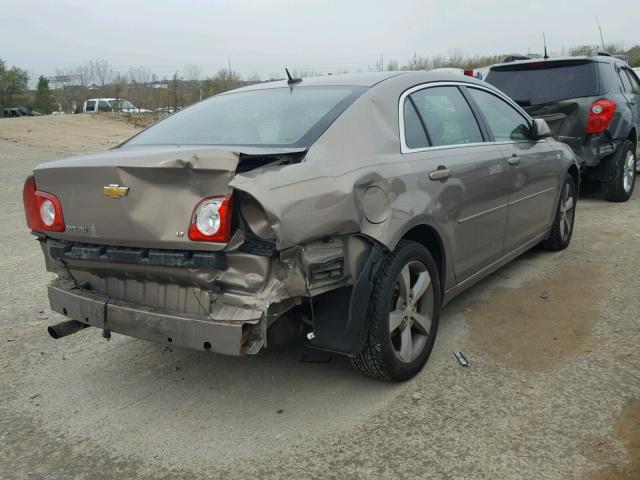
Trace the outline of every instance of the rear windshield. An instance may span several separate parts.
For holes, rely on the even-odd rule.
[[[522,106],[537,105],[580,97],[596,96],[600,94],[597,63],[591,62],[567,64],[563,63],[541,62],[532,64],[497,67],[493,67],[487,76],[485,80],[500,89]]]
[[[196,104],[171,116],[139,134],[126,143],[127,146],[156,145],[203,145],[291,147],[309,147],[326,129],[366,88],[342,86],[328,87],[308,87],[296,86],[292,88],[263,89],[219,95]]]

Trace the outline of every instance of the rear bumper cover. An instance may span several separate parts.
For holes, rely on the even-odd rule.
[[[89,325],[130,336],[160,343],[236,356],[244,354],[248,346],[249,329],[242,328],[247,323],[240,321],[223,322],[211,320],[207,317],[199,317],[160,310],[155,308],[108,299],[103,296],[79,289],[68,289],[52,284],[47,287],[51,309],[72,319]]]

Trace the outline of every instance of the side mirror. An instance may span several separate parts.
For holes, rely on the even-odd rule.
[[[547,123],[544,119],[540,118],[534,118],[533,129],[534,139],[542,139],[547,138],[552,136],[552,133]]]

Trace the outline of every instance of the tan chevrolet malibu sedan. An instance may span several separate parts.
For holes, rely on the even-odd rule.
[[[209,98],[167,118],[107,152],[38,165],[23,187],[27,224],[42,247],[47,269],[58,276],[48,287],[51,308],[71,319],[48,329],[56,339],[90,326],[99,327],[107,338],[113,332],[177,346],[230,355],[254,354],[270,345],[304,334],[309,347],[348,355],[357,369],[370,376],[403,381],[419,373],[433,349],[441,308],[456,295],[540,242],[551,251],[565,249],[571,240],[579,179],[578,167],[570,147],[553,140],[544,120],[530,118],[518,105],[490,85],[462,75],[425,71],[382,73],[285,80],[246,87]]]

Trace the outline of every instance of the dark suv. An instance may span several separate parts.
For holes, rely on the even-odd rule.
[[[499,64],[491,67],[486,80],[510,96],[532,116],[545,119],[549,125],[555,138],[572,146],[580,163],[583,175],[588,180],[601,182],[607,199],[620,202],[628,200],[633,192],[638,154],[638,132],[640,128],[640,81],[631,68],[623,61],[606,54],[598,54],[592,56],[530,60]]]

